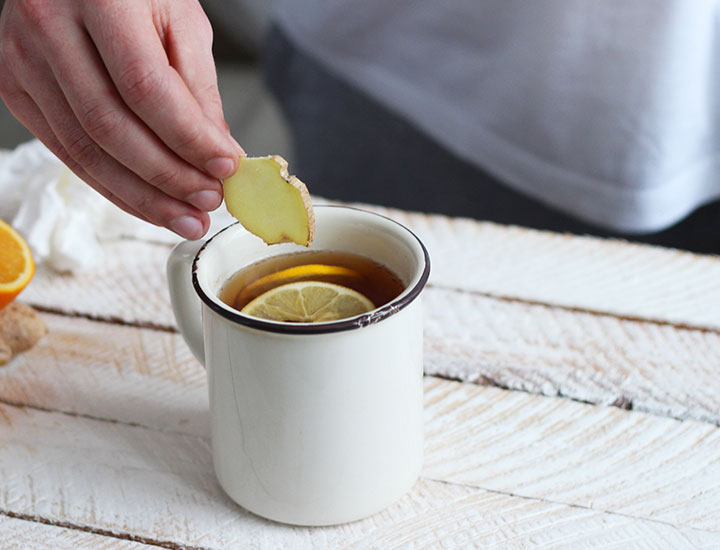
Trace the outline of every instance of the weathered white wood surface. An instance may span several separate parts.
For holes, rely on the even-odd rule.
[[[686,418],[720,424],[720,331],[680,328],[673,326],[506,300],[430,287],[426,292],[425,373],[547,395],[559,395],[597,404],[616,404],[659,415],[682,419]],[[111,336],[112,328],[78,320],[47,316],[52,331],[33,353],[38,355],[37,361],[55,363],[54,371],[61,380],[66,370],[88,365],[106,366],[113,369],[136,362],[134,369],[141,371],[151,364],[162,365],[181,382],[192,367],[197,378],[197,368],[180,337],[170,334],[154,339],[135,329],[124,329]],[[127,285],[113,285],[103,277],[104,291],[114,298],[99,297],[72,309],[62,304],[57,308],[94,316],[98,314],[90,305],[101,303],[104,318],[121,317],[123,308],[137,297],[129,275],[120,277]],[[60,295],[82,294],[93,282],[55,277]],[[164,324],[169,306],[158,303],[158,292],[149,292],[147,303],[157,302],[153,324]],[[48,379],[43,385],[59,396],[62,380],[56,383]],[[127,388],[127,399],[136,398],[135,381],[129,381]],[[34,354],[18,358],[17,363],[35,363]],[[159,277],[148,267],[144,278]],[[148,318],[136,317],[134,324],[144,325]],[[20,369],[28,377],[35,369]],[[122,410],[124,399],[118,396],[117,403]],[[185,371],[172,371],[181,364]]]
[[[42,548],[51,548],[55,550],[75,550],[82,549],[105,550],[148,550],[157,549],[156,545],[150,545],[117,537],[110,534],[103,535],[86,531],[72,527],[65,527],[45,524],[31,519],[21,519],[4,516],[0,510],[0,549],[7,550],[34,550]]]
[[[169,246],[128,240],[108,243],[102,268],[71,277],[40,270],[21,298],[42,308],[51,332],[39,345],[0,370],[0,548],[43,546],[115,548],[175,547],[200,548],[720,548],[720,282],[720,258],[662,249],[376,208],[413,228],[427,244],[434,262],[426,315],[426,373],[523,391],[519,392],[426,377],[426,455],[422,481],[398,503],[374,517],[348,525],[321,529],[292,528],[268,522],[243,511],[221,493],[211,469],[205,374],[174,330],[164,272]],[[599,404],[633,405],[633,411],[576,402],[563,397]]]
[[[467,302],[475,320],[471,322],[462,312],[464,306],[457,303],[456,314],[439,311],[427,319],[425,357],[427,373],[499,385],[547,395],[559,394],[610,404],[619,397],[633,400],[635,410],[646,409],[652,414],[717,422],[720,405],[720,378],[716,373],[720,358],[720,335],[633,322],[524,304],[512,304],[483,297],[470,297]],[[42,315],[51,332],[32,350],[19,356],[0,372],[0,400],[9,402],[201,435],[207,434],[209,425],[205,370],[195,361],[180,335],[48,314]],[[430,299],[445,300],[437,293],[428,293]],[[569,320],[558,322],[557,316],[568,316]]]
[[[165,263],[171,247],[167,245],[131,240],[118,240],[103,246],[105,257],[103,263],[91,270],[75,274],[57,272],[42,266],[38,268],[32,282],[20,295],[21,300],[41,308],[85,315],[98,319],[168,328],[173,328],[175,323],[170,304],[165,268]]]
[[[429,289],[426,295],[425,344],[425,373],[547,395],[560,395],[591,403],[613,404],[659,415],[682,419],[688,418],[720,424],[720,332],[684,328],[575,311],[554,307],[501,300],[449,290]]]
[[[206,374],[178,334],[91,321],[84,319],[42,314],[50,332],[31,350],[19,356],[5,368],[0,369],[0,401],[75,414],[142,425],[164,430],[207,436],[209,432],[209,410]]]
[[[425,476],[429,478],[608,511],[720,532],[720,428],[704,423],[666,419],[610,407],[592,406],[567,400],[480,387],[427,377],[425,386],[426,420]]]
[[[51,523],[62,522],[81,528],[132,534],[146,541],[168,541],[193,547],[234,548],[337,548],[508,547],[625,548],[708,547],[720,545],[720,528],[709,520],[700,528],[693,513],[679,514],[671,521],[603,513],[600,507],[568,506],[548,498],[531,499],[432,480],[420,481],[410,493],[390,508],[366,520],[335,527],[316,529],[283,526],[266,521],[242,510],[225,497],[214,479],[207,439],[176,433],[165,433],[139,427],[16,407],[0,405],[3,444],[0,448],[0,509],[27,516],[36,516]],[[501,390],[437,381],[438,388],[468,387],[481,394],[508,394]],[[485,433],[470,432],[475,437],[489,441],[498,428],[491,424]],[[502,464],[488,449],[476,459]],[[513,463],[504,473],[511,476],[518,465]],[[548,398],[520,395],[527,400],[543,400]],[[434,387],[429,394],[442,401]],[[449,457],[453,451],[446,448],[441,453]],[[666,419],[651,419],[656,422],[674,422]],[[527,471],[539,469],[527,463]],[[452,398],[443,408],[451,409]],[[616,411],[631,416],[639,414]]]
[[[427,289],[426,373],[602,404],[616,403],[654,414],[720,423],[720,379],[715,372],[720,360],[720,332],[713,318],[720,313],[720,258],[688,254],[665,249],[584,238],[566,237],[516,228],[504,228],[483,223],[389,211],[393,215],[427,235],[426,240],[441,239],[433,248],[434,265],[433,286]],[[167,245],[120,240],[106,245],[106,262],[96,270],[71,277],[41,269],[21,299],[48,309],[144,326],[153,326],[173,330],[175,325],[168,299],[164,265],[169,249]],[[493,261],[491,269],[477,267],[486,244],[499,254],[501,235],[508,234],[512,243],[546,239],[546,245],[535,242],[542,265],[549,264],[556,249],[571,256],[584,250],[578,243],[589,245],[596,270],[598,261],[618,261],[613,270],[623,274],[601,281],[585,277],[584,294],[598,297],[599,288],[608,304],[622,304],[622,316],[574,310],[570,307],[609,310],[600,303],[566,302],[562,308],[488,296],[494,294],[563,303],[543,290],[550,282],[539,284],[540,294],[514,293],[514,283],[502,290],[488,282],[489,273],[504,272],[504,264]],[[660,302],[634,287],[642,279],[638,270],[645,266],[652,266],[649,283]],[[457,272],[464,274],[457,291],[443,288]],[[661,289],[652,280],[663,274],[672,273],[674,278]],[[671,302],[681,308],[670,307],[662,314],[646,309]],[[456,259],[452,269],[445,269],[445,253]],[[547,278],[567,287],[569,283],[557,275]],[[498,281],[513,281],[507,272]],[[646,321],[641,317],[655,317],[662,322]],[[688,296],[703,287],[702,296]],[[655,270],[656,262],[671,267]],[[671,325],[678,321],[695,329]],[[465,256],[457,246],[466,247]]]
[[[432,283],[440,286],[567,307],[694,326],[720,328],[720,256],[699,255],[677,250],[630,243],[624,241],[575,236],[435,215],[428,215],[374,207],[414,230],[428,246],[433,263]]]
[[[684,494],[679,511],[669,507],[668,518],[682,517],[684,524],[718,528],[706,514],[720,518],[720,430],[713,425],[651,417],[614,408],[594,407],[562,399],[554,399],[427,378],[426,387],[428,432],[427,436],[426,475],[439,480],[459,482],[515,494],[592,507],[594,502],[602,502],[602,510],[625,513],[629,510],[639,517],[656,518],[678,494]],[[0,397],[3,401],[134,424],[188,436],[198,436],[206,443],[209,435],[205,375],[175,334],[46,315],[51,331],[46,340],[0,373]],[[628,494],[642,503],[639,511],[627,500]],[[629,484],[633,489],[626,495],[616,489]]]
[[[703,328],[720,328],[720,257],[588,237],[578,237],[463,219],[404,212],[376,207],[367,207],[393,217],[419,234],[430,251],[432,262],[431,284],[435,286],[552,305]],[[40,270],[24,297],[28,301],[66,310],[76,307],[102,317],[115,285],[126,286],[136,292],[135,299],[122,305],[118,318],[128,321],[140,320],[170,326],[174,322],[167,308],[167,293],[163,267],[169,250],[168,245],[121,241],[107,244],[105,263],[91,272],[82,274],[75,280],[92,284],[83,288],[85,295],[73,284]],[[141,286],[133,285],[133,281],[144,281]]]

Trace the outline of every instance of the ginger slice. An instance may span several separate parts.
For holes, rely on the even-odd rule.
[[[32,308],[24,304],[16,302],[12,302],[0,310],[0,365],[6,365],[13,356],[34,346],[47,332],[47,326]]]
[[[309,193],[305,185],[297,178],[289,174],[287,161],[278,155],[263,157],[241,157],[236,173],[223,181],[223,190],[227,209],[247,230],[256,235],[269,245],[290,241],[307,247],[313,241],[315,221]]]

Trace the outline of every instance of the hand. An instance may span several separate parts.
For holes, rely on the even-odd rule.
[[[125,211],[154,224],[164,226],[189,239],[199,239],[209,228],[208,212],[220,206],[223,197],[220,179],[233,174],[243,150],[231,137],[223,115],[212,54],[212,29],[197,0],[7,0],[0,16],[0,95],[13,114],[85,182]]]

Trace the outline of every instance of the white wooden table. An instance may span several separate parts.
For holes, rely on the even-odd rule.
[[[106,549],[305,548],[720,548],[720,258],[610,241],[558,235],[484,223],[379,209],[414,229],[428,245],[434,267],[427,293],[425,354],[426,456],[422,478],[408,495],[383,512],[360,522],[326,528],[289,527],[263,520],[241,509],[224,495],[214,478],[210,453],[206,375],[175,330],[163,271],[168,245],[132,240],[107,243],[104,267],[73,277],[41,270],[20,298],[40,310],[51,332],[38,345],[0,370],[0,548]]]

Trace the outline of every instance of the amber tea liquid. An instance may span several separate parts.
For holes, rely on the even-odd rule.
[[[218,295],[221,300],[239,311],[252,300],[261,294],[281,285],[298,281],[319,281],[337,284],[356,290],[371,300],[375,306],[379,307],[393,300],[404,291],[404,285],[392,271],[383,265],[364,256],[338,251],[309,251],[276,256],[262,260],[238,271],[224,283]],[[301,267],[307,265],[306,269],[290,269]],[[332,267],[340,268],[333,271]],[[278,274],[274,279],[272,274]]]

